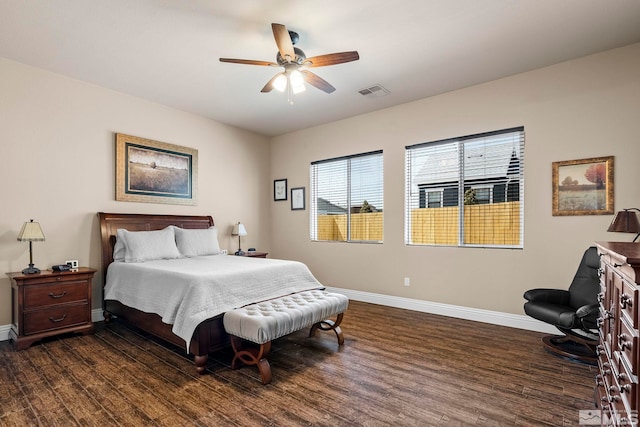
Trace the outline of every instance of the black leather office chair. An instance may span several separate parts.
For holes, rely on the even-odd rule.
[[[597,328],[598,304],[597,295],[600,290],[598,269],[601,263],[595,247],[591,247],[585,251],[577,271],[568,290],[554,289],[533,289],[525,292],[524,297],[527,301],[524,305],[524,310],[526,314],[536,319],[554,325],[565,335],[557,335],[545,336],[542,340],[548,350],[555,354],[591,364],[597,363],[595,348],[599,341],[599,337]]]

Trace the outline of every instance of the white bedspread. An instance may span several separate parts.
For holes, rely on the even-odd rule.
[[[155,313],[161,316],[163,322],[173,325],[172,331],[185,340],[188,352],[191,338],[198,324],[207,319],[242,306],[306,290],[324,288],[304,264],[296,261],[217,255],[180,259],[148,261],[143,263],[113,262],[108,268],[104,296],[105,300],[116,300],[126,305],[148,313]]]

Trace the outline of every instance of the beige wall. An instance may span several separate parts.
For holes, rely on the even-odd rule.
[[[640,206],[640,43],[538,70],[274,138],[271,145],[271,179],[287,178],[289,187],[304,186],[309,190],[309,165],[311,161],[380,149],[384,149],[385,215],[383,244],[314,243],[309,240],[309,211],[291,211],[288,202],[272,203],[272,253],[279,257],[297,259],[307,263],[320,281],[329,286],[522,315],[523,291],[536,287],[567,287],[584,250],[596,240],[631,240],[633,236],[605,232],[613,216],[586,216],[552,217],[551,212],[551,162],[615,155],[615,209]],[[404,189],[404,146],[412,144],[501,129],[523,125],[526,133],[525,164],[525,250],[405,246],[403,241]],[[403,277],[411,278],[411,287],[403,287]],[[393,81],[383,83],[393,94]],[[363,98],[362,102],[376,102]]]
[[[96,211],[114,212],[212,215],[221,229],[220,243],[223,248],[235,249],[238,241],[229,235],[232,224],[242,220],[249,234],[243,242],[243,247],[253,246],[269,251],[269,210],[258,207],[268,206],[272,199],[269,171],[269,142],[266,138],[200,117],[21,64],[0,59],[0,178],[2,193],[0,204],[0,326],[10,324],[10,284],[4,273],[24,269],[29,261],[28,244],[15,241],[22,223],[32,218],[41,223],[47,241],[34,244],[34,264],[44,269],[69,259],[78,259],[81,265],[100,268],[99,232]],[[115,201],[115,132],[120,132],[197,149],[199,157],[199,190],[197,207]],[[94,308],[100,307],[102,281],[99,273],[94,283]]]
[[[0,176],[3,191],[0,207],[0,326],[10,324],[10,287],[5,272],[22,270],[28,263],[28,244],[15,241],[21,224],[32,217],[42,223],[47,241],[34,244],[34,263],[46,268],[69,259],[79,259],[81,264],[98,268],[101,261],[96,211],[181,214],[211,214],[224,230],[240,219],[250,231],[242,247],[255,246],[277,257],[304,260],[324,285],[516,314],[522,314],[522,292],[537,286],[565,287],[573,275],[582,251],[595,240],[631,240],[631,235],[617,235],[605,232],[612,216],[551,217],[551,162],[607,155],[615,155],[616,207],[640,207],[639,172],[640,145],[640,43],[631,46],[283,136],[271,140],[213,121],[0,58]],[[505,128],[524,124],[526,133],[525,189],[525,250],[428,247],[406,247],[403,242],[404,145]],[[289,202],[272,202],[272,179],[287,178],[290,187],[309,186],[309,165],[311,161],[383,148],[385,165],[385,238],[383,244],[312,243],[309,239],[309,211],[291,211]],[[114,132],[120,132],[194,148],[199,150],[199,204],[193,207],[115,201]],[[94,281],[94,309],[100,306],[101,279]],[[220,238],[222,247],[234,249],[237,242],[226,233]],[[411,287],[403,287],[403,277],[411,277]],[[381,82],[393,90],[393,83]]]

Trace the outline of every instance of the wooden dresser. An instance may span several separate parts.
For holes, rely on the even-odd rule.
[[[639,293],[640,285],[640,243],[612,242],[596,242],[601,261],[600,277],[601,291],[598,297],[600,302],[599,329],[601,341],[598,347],[598,358],[599,372],[596,377],[596,398],[601,409],[602,425],[638,425],[639,395],[638,379],[640,364],[640,350],[639,341],[640,315],[639,311],[640,299]]]
[[[33,343],[43,338],[68,332],[91,333],[95,330],[91,317],[91,297],[92,279],[96,270],[82,267],[76,270],[64,272],[53,272],[49,269],[37,274],[7,273],[11,280],[12,290],[12,325],[9,333],[9,337],[17,351],[27,348]]]

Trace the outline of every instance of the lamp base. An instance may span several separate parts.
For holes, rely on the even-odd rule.
[[[37,274],[41,272],[39,268],[34,267],[34,264],[29,264],[29,267],[22,270],[22,274]]]
[[[235,252],[235,255],[238,256],[244,256],[245,254],[245,252],[241,250],[239,250]]]

